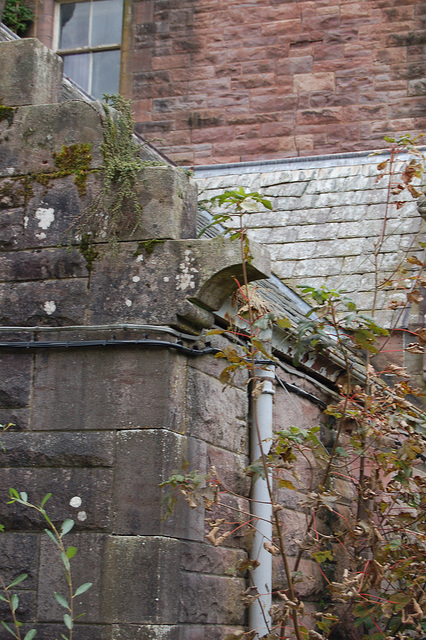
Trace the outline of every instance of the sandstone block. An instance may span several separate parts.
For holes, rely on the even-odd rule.
[[[203,526],[204,510],[201,505],[195,509],[191,509],[181,497],[172,514],[163,521],[166,509],[161,500],[166,496],[167,489],[161,489],[157,486],[177,470],[182,470],[185,460],[189,463],[189,471],[197,470],[203,473],[207,472],[205,458],[205,445],[191,438],[183,437],[167,431],[146,430],[142,431],[120,431],[117,440],[117,458],[115,468],[113,507],[113,533],[124,535],[169,535],[175,538],[203,540]],[[133,471],[138,468],[138,475]]]
[[[0,406],[7,409],[24,407],[29,404],[30,384],[32,363],[31,365],[31,357],[28,353],[22,354],[22,358],[18,355],[4,352],[0,356],[0,365],[2,373],[2,377],[0,383]],[[5,425],[13,420],[6,416]]]
[[[112,432],[104,433],[96,433],[92,432],[86,433],[34,433],[6,432],[0,437],[6,451],[0,451],[0,467],[85,467],[112,467],[114,459],[114,436]]]
[[[246,454],[248,445],[248,433],[246,421],[248,402],[246,393],[238,389],[229,387],[222,394],[222,384],[217,380],[198,372],[188,371],[187,400],[187,434],[193,436],[234,452]],[[226,401],[226,410],[223,409]]]
[[[60,524],[67,518],[72,518],[75,522],[75,528],[98,531],[107,529],[110,524],[110,509],[112,478],[112,472],[108,469],[61,469],[7,468],[2,471],[0,479],[0,495],[8,496],[10,486],[20,492],[27,491],[30,502],[38,505],[47,493],[53,494],[46,508],[53,522]],[[44,529],[45,523],[42,517],[34,510],[16,503],[7,507],[4,511],[2,521],[7,530],[20,530],[24,531]],[[79,498],[78,507],[72,506],[71,502],[72,498]]]
[[[107,541],[103,569],[102,608],[101,612],[103,619],[109,622],[131,624],[139,623],[150,624],[172,625],[178,622],[179,599],[178,595],[181,591],[179,569],[179,542],[170,538],[134,536],[112,536]]]
[[[85,349],[37,353],[37,370],[34,387],[34,413],[43,417],[43,423],[34,425],[35,430],[61,430],[65,424],[68,430],[113,430],[125,428],[164,428],[181,432],[184,400],[181,391],[181,384],[184,377],[184,359],[165,349],[129,349],[116,347],[105,350]]]
[[[63,63],[60,57],[54,54],[50,49],[34,38],[0,42],[0,82],[3,103],[8,106],[37,105],[59,102],[61,89]]]
[[[102,591],[102,566],[104,558],[107,536],[102,534],[92,533],[75,534],[69,533],[63,543],[77,548],[77,553],[71,561],[74,589],[87,582],[92,582],[94,586],[74,600],[76,616],[83,612],[85,622],[103,622],[100,613],[100,602]],[[64,610],[51,595],[55,591],[67,596],[67,585],[59,552],[53,542],[46,536],[42,536],[40,548],[40,565],[37,610],[37,619],[41,622],[62,621]]]
[[[181,590],[181,598],[179,616],[179,621],[184,623],[231,624],[244,624],[244,608],[241,601],[241,594],[245,587],[245,581],[241,579],[212,576],[204,576],[189,573],[182,575]]]

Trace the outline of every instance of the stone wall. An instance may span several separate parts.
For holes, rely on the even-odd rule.
[[[363,150],[375,147],[388,132],[419,132],[425,126],[424,87],[425,63],[423,47],[425,41],[424,2],[411,0],[402,6],[392,0],[341,0],[278,2],[271,0],[258,0],[248,3],[237,0],[223,4],[208,0],[195,3],[147,0],[132,4],[127,36],[122,90],[133,99],[139,131],[148,136],[163,138],[162,149],[180,164],[207,164]]]
[[[149,137],[160,138],[159,147],[180,164],[194,165],[365,150],[379,146],[384,135],[394,132],[420,132],[425,126],[425,8],[422,0],[410,0],[401,5],[393,0],[340,0],[277,2],[273,0],[218,2],[210,0],[193,1],[144,0],[126,4],[121,92],[133,99],[138,131]]]
[[[54,495],[46,506],[56,526],[69,516],[76,524],[68,539],[80,551],[73,562],[75,586],[87,581],[94,582],[92,589],[76,600],[78,612],[86,612],[75,633],[76,640],[216,639],[223,636],[225,628],[239,627],[246,620],[239,596],[246,580],[229,575],[228,568],[247,555],[238,536],[227,548],[216,549],[204,542],[204,509],[193,512],[182,503],[174,516],[164,522],[159,483],[186,461],[204,473],[213,462],[245,496],[250,487],[240,478],[248,457],[248,402],[245,382],[223,393],[217,377],[217,364],[196,337],[235,286],[229,274],[241,272],[239,251],[228,243],[194,240],[196,189],[188,175],[166,163],[153,166],[150,154],[138,177],[138,197],[143,209],[143,224],[134,234],[120,237],[115,251],[101,236],[94,239],[95,265],[89,265],[78,231],[73,227],[102,188],[104,125],[106,115],[99,106],[81,99],[61,102],[61,61],[38,42],[32,39],[0,43],[0,80],[4,93],[0,137],[0,192],[2,236],[0,262],[1,327],[0,332],[0,420],[11,427],[2,436],[0,483],[1,521],[5,527],[0,554],[1,575],[6,582],[25,570],[30,577],[18,587],[21,602],[17,613],[27,629],[35,627],[41,640],[55,640],[60,634],[63,611],[53,597],[53,591],[66,592],[60,561],[37,513],[17,505],[6,506],[9,486],[25,492],[36,505],[49,491]],[[72,172],[57,175],[55,160],[59,154],[89,143],[92,158],[84,195]],[[270,271],[267,253],[254,247],[257,256],[249,277],[262,277]],[[10,618],[2,602],[1,615]],[[2,626],[1,639],[9,637]]]

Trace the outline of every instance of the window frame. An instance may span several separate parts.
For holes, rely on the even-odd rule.
[[[68,48],[59,48],[61,32],[61,6],[65,4],[77,4],[86,2],[90,4],[88,32],[90,33],[92,22],[92,17],[93,13],[92,9],[93,5],[97,0],[59,0],[55,2],[54,21],[53,38],[54,50],[57,55],[62,56],[77,54],[91,54],[106,51],[120,51],[120,64],[119,85],[121,81],[121,54],[123,38],[124,12],[124,0],[122,3],[122,18],[121,41],[117,43],[113,43],[102,45],[87,46]],[[88,89],[82,88],[90,94],[93,86],[93,56],[91,55],[89,70]],[[119,87],[117,87],[117,92],[119,91]]]

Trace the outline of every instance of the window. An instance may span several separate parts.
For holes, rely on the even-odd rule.
[[[82,2],[62,3],[58,6],[58,20],[57,53],[64,59],[64,74],[69,77],[96,98],[101,98],[104,93],[110,94],[117,93],[119,88],[120,56],[123,4],[122,0],[91,0]]]

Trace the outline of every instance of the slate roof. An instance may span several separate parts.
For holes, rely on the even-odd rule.
[[[331,288],[345,289],[363,311],[368,311],[371,304],[371,293],[374,283],[374,268],[370,253],[382,230],[387,194],[387,182],[385,178],[377,182],[377,165],[389,157],[385,152],[374,156],[364,152],[352,154],[340,154],[307,158],[196,167],[195,174],[202,197],[209,198],[224,190],[242,186],[247,190],[260,192],[272,201],[274,212],[263,211],[246,217],[250,237],[266,246],[273,260],[273,271],[282,281],[293,289],[302,284],[316,287],[324,284]],[[390,275],[406,250],[411,246],[417,233],[423,233],[425,225],[418,213],[415,201],[410,201],[397,211],[395,206],[390,209],[383,248],[379,259],[382,277]],[[395,313],[386,309],[387,299],[385,292],[379,292],[379,321],[387,325],[391,324]],[[407,313],[399,324],[406,326],[409,320]],[[424,253],[416,245],[417,254],[421,259]]]

